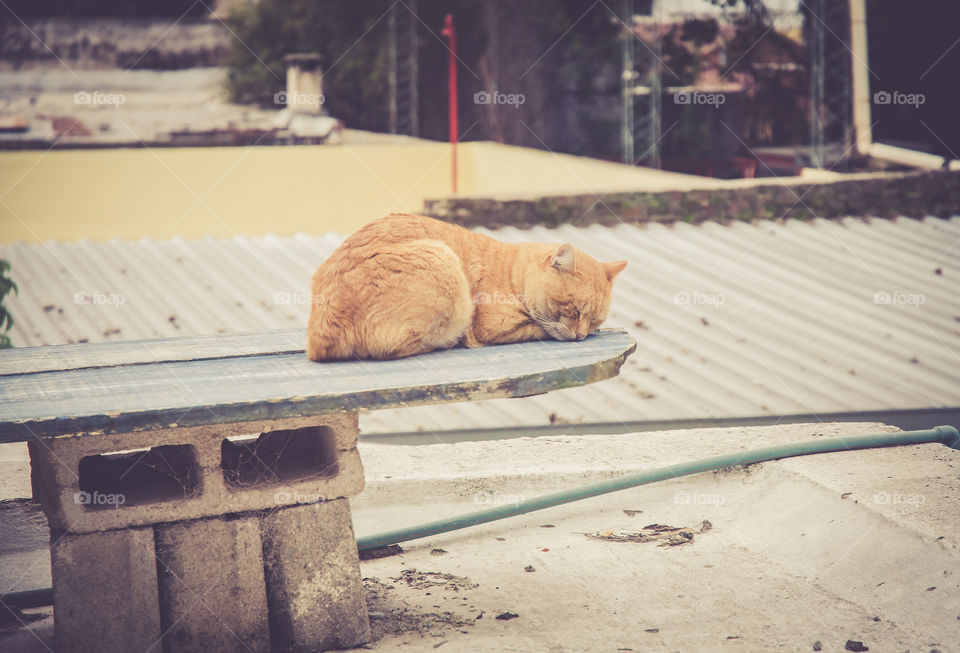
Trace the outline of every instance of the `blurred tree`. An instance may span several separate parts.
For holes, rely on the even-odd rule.
[[[419,61],[419,119],[422,138],[446,139],[447,109],[446,45],[439,33],[445,13],[453,13],[457,24],[460,122],[466,140],[488,139],[555,150],[615,156],[618,145],[615,113],[604,119],[610,107],[597,111],[596,103],[617,102],[619,84],[617,51],[618,20],[603,4],[579,0],[529,0],[521,4],[490,0],[419,0],[418,16],[421,30]],[[389,120],[387,102],[387,4],[379,0],[329,0],[320,4],[309,0],[262,0],[233,12],[226,20],[237,36],[228,64],[228,90],[233,100],[268,105],[285,84],[283,55],[294,52],[318,52],[324,56],[324,92],[329,112],[354,128],[387,131]],[[473,94],[482,91],[524,96],[522,102],[514,105],[476,104]]]
[[[521,4],[502,0],[419,0],[419,120],[421,137],[445,141],[447,134],[447,54],[445,40],[439,35],[445,13],[454,13],[458,36],[460,125],[463,140],[494,140],[511,144],[616,159],[620,151],[620,41],[628,32],[623,21],[607,4],[581,0],[527,0]],[[324,55],[324,90],[329,111],[352,128],[388,131],[387,3],[380,0],[262,0],[237,10],[227,20],[237,36],[229,63],[228,87],[234,101],[272,104],[274,94],[285,87],[284,55],[293,52],[318,52]],[[720,38],[730,66],[721,76],[747,80],[751,102],[743,104],[744,125],[756,125],[763,144],[804,142],[808,131],[803,100],[810,84],[784,74],[782,63],[805,62],[800,45],[772,30],[772,20],[762,0],[704,0],[736,11],[732,38],[716,19],[692,19],[668,27],[661,36],[664,86],[692,85],[706,63],[702,53]],[[685,125],[668,142],[692,154],[717,150],[705,135],[705,124]],[[523,101],[512,105],[476,103],[475,94],[482,91],[521,96]],[[648,66],[645,48],[636,47],[638,73],[644,75]],[[746,132],[741,135],[749,144],[760,144]]]
[[[7,261],[0,259],[0,349],[13,347],[7,332],[13,327],[14,321],[12,316],[3,304],[4,300],[11,290],[18,294],[18,287],[7,274],[11,266]]]
[[[684,21],[680,38],[684,41],[690,42],[693,46],[698,47],[713,43],[716,39],[719,33],[719,26],[717,20],[714,18],[701,19],[697,18],[692,18]]]
[[[18,19],[62,17],[73,17],[77,18],[90,17],[131,18],[160,17],[180,18],[205,16],[208,12],[207,6],[196,0],[138,0],[134,2],[127,0],[4,0],[0,5],[0,22],[9,21],[17,23]]]
[[[236,9],[226,20],[237,38],[228,61],[228,90],[233,100],[248,103],[273,104],[275,94],[285,89],[285,69],[283,59],[286,54],[317,52],[324,57],[324,92],[327,106],[332,114],[345,119],[352,127],[385,131],[387,127],[387,109],[385,100],[387,92],[384,3],[377,0],[329,0],[323,3],[306,0],[265,0]]]

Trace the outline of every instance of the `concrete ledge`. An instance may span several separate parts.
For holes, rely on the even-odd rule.
[[[817,183],[804,179],[761,179],[718,182],[716,188],[639,192],[598,193],[509,200],[479,197],[449,198],[425,200],[424,214],[468,227],[529,226],[540,225],[551,227],[571,222],[578,225],[659,222],[685,222],[802,219],[855,216],[891,218],[901,216],[920,218],[932,215],[946,217],[956,214],[960,201],[960,172],[930,172],[857,175],[850,179]]]

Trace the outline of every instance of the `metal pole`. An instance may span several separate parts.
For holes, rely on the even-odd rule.
[[[396,4],[390,9],[388,17],[388,94],[389,128],[390,133],[396,134],[398,129],[397,120],[398,105],[397,80],[398,73],[397,48],[397,27]]]
[[[661,122],[662,103],[661,62],[662,52],[660,30],[660,18],[661,5],[660,0],[653,0],[652,7],[652,13],[654,20],[653,58],[650,79],[649,114],[649,132],[650,136],[649,151],[649,166],[657,169],[661,168],[660,145],[662,127]]]
[[[825,168],[824,139],[824,23],[826,16],[824,0],[810,0],[809,5],[811,12],[810,41],[811,71],[810,117],[810,159],[812,168]]]
[[[622,68],[621,82],[622,102],[622,110],[621,133],[623,162],[630,165],[634,164],[634,78],[636,74],[634,68],[634,57],[633,8],[633,0],[623,0],[623,21],[625,25],[623,32],[621,46]]]
[[[457,155],[458,130],[457,79],[456,36],[454,22],[452,14],[446,14],[442,34],[448,38],[449,46],[448,62],[449,70],[449,137],[451,145],[452,165],[452,193],[456,194],[458,190]]]

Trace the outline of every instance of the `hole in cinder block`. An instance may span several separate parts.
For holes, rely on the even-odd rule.
[[[74,499],[88,510],[105,509],[146,504],[188,498],[200,490],[200,476],[194,447],[190,445],[164,445],[151,448],[94,455],[81,458],[78,471],[80,492]]]
[[[339,470],[334,430],[325,426],[314,426],[304,428],[263,433],[256,437],[224,439],[221,446],[221,465],[226,485],[231,488],[243,488],[336,476]]]

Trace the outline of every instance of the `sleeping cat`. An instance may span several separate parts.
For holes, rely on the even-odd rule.
[[[347,238],[317,270],[312,281],[313,303],[307,329],[307,356],[314,361],[354,359],[393,359],[461,345],[469,347],[543,339],[582,340],[607,318],[613,279],[626,265],[625,261],[602,263],[568,244],[508,244],[449,223],[418,215],[392,214],[368,224]]]

